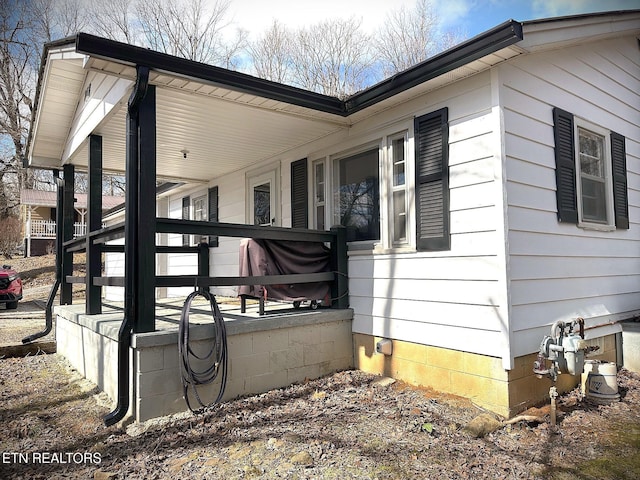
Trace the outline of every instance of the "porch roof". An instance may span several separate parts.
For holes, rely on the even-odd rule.
[[[150,68],[150,83],[156,85],[157,131],[157,171],[160,178],[191,182],[208,181],[224,174],[266,161],[275,160],[298,149],[301,157],[307,156],[305,145],[333,134],[348,136],[348,128],[358,121],[425,92],[486,69],[523,52],[512,45],[522,39],[521,23],[510,20],[451,49],[344,100],[261,79],[248,75],[81,33],[77,36],[45,44],[25,165],[43,168],[58,168],[67,163],[86,169],[88,154],[87,137],[93,133],[103,137],[103,167],[105,171],[123,172],[125,163],[127,101],[134,84],[137,64]]]
[[[159,178],[189,182],[206,182],[230,172],[284,157],[301,158],[311,153],[308,144],[331,136],[333,142],[347,136],[350,126],[379,112],[408,101],[417,96],[475,74],[521,54],[609,38],[638,31],[639,10],[597,13],[523,22],[510,20],[344,100],[261,79],[248,75],[81,33],[73,37],[45,44],[24,166],[55,168],[70,163],[82,170],[87,167],[89,134],[97,134],[103,137],[103,167],[105,171],[124,172],[126,139],[125,128],[127,101],[135,82],[136,64],[150,68],[150,83],[156,85],[157,137],[157,170]]]

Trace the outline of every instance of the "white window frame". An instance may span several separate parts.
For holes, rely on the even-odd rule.
[[[204,194],[200,194],[191,196],[190,213],[190,219],[197,221],[208,221],[208,193],[205,192]],[[191,236],[190,242],[192,246],[197,246],[201,240],[208,241],[208,237],[204,236],[192,235]],[[196,205],[202,201],[202,207],[198,210]],[[197,212],[199,211],[202,218],[197,218]]]
[[[378,149],[378,184],[380,205],[378,209],[380,217],[379,221],[380,227],[380,238],[376,239],[349,241],[349,245],[351,250],[364,250],[379,249],[381,244],[384,240],[386,233],[386,216],[384,208],[385,202],[383,190],[385,183],[382,179],[383,170],[384,138],[379,138],[374,141],[364,142],[356,147],[341,152],[331,156],[327,163],[330,165],[330,172],[325,171],[325,174],[330,173],[330,193],[329,197],[331,204],[326,207],[330,209],[328,215],[334,225],[340,224],[339,214],[335,213],[339,201],[337,197],[336,186],[340,182],[338,165],[341,161],[368,151]]]
[[[412,212],[410,197],[410,185],[413,186],[412,177],[411,158],[409,146],[409,131],[404,131],[387,136],[385,144],[384,166],[381,178],[384,184],[384,199],[386,215],[386,235],[384,235],[384,246],[388,249],[407,247],[413,245]],[[404,238],[395,240],[395,229],[394,192],[404,192],[404,204],[405,226]],[[402,140],[404,171],[404,183],[401,185],[394,185],[394,166],[395,159],[394,142],[398,140]]]
[[[310,201],[311,207],[312,228],[316,229],[320,229],[318,225],[319,220],[317,213],[318,207],[323,206],[324,208],[324,217],[321,219],[324,226],[323,230],[328,230],[329,225],[328,214],[331,211],[329,199],[330,195],[329,190],[330,181],[329,174],[328,163],[326,158],[321,158],[311,162],[312,173],[311,178],[311,197]],[[316,172],[317,167],[322,167],[323,170],[324,180],[321,187],[318,186]],[[320,188],[324,197],[322,201],[318,200],[318,195]]]
[[[611,146],[610,131],[576,116],[575,115],[574,122],[575,155],[576,175],[576,190],[578,213],[578,226],[585,229],[607,231],[611,231],[615,230],[615,221],[611,156]],[[582,173],[580,161],[580,130],[582,129],[602,137],[604,149],[603,154],[605,197],[606,222],[600,222],[584,219],[583,208],[582,185]]]

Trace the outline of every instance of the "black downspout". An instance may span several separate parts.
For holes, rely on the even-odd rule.
[[[59,170],[53,170],[53,176],[57,186],[56,209],[56,253],[55,276],[55,281],[48,298],[45,310],[45,326],[44,330],[33,334],[22,339],[23,344],[30,343],[49,334],[52,330],[53,324],[53,304],[61,283],[62,275],[62,227],[63,211],[62,207],[64,192],[64,180],[59,177]]]
[[[111,426],[124,418],[129,408],[129,354],[135,309],[137,298],[137,254],[138,233],[137,228],[139,217],[138,206],[139,198],[139,121],[138,112],[139,106],[147,91],[149,76],[149,68],[142,66],[137,66],[136,84],[128,102],[127,123],[126,179],[125,206],[125,305],[124,318],[118,333],[118,395],[116,408],[104,417],[105,426]]]

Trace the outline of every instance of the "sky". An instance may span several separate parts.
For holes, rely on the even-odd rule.
[[[615,10],[634,9],[640,8],[640,0],[440,0],[432,0],[442,24],[443,30],[453,30],[461,32],[470,38],[510,19],[520,21],[559,16]],[[288,27],[295,28],[330,18],[346,18],[354,16],[362,19],[363,28],[371,33],[384,21],[386,13],[403,5],[410,8],[415,4],[415,0],[231,0],[231,7],[229,12],[233,17],[236,25],[248,30],[251,35],[256,35],[266,30],[275,19]]]

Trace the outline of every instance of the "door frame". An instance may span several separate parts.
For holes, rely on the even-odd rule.
[[[246,223],[250,225],[254,225],[254,214],[253,210],[254,204],[253,188],[258,185],[270,183],[270,213],[273,220],[271,225],[276,226],[281,226],[280,197],[280,164],[279,162],[256,169],[247,172],[245,176],[245,187]]]

